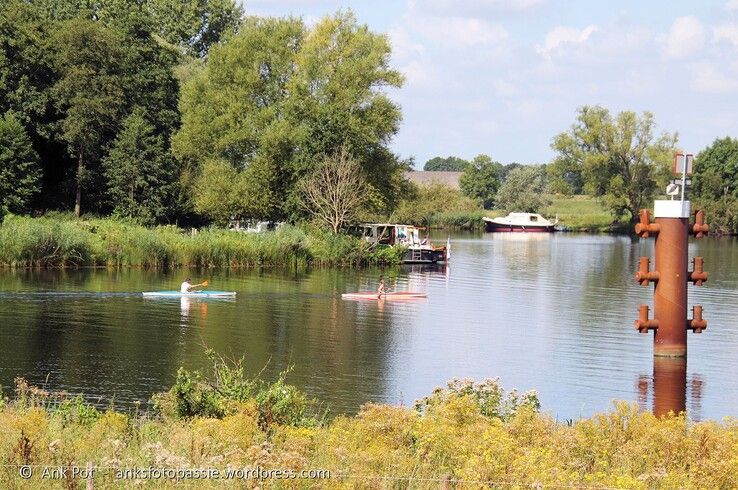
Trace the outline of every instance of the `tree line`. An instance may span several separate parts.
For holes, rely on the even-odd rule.
[[[550,144],[556,155],[550,163],[542,165],[499,164],[486,155],[480,155],[469,161],[453,156],[432,158],[425,163],[424,171],[461,171],[460,186],[463,194],[480,202],[485,209],[495,208],[523,211],[539,211],[547,205],[546,194],[585,195],[596,197],[611,214],[615,222],[635,222],[640,209],[651,207],[654,199],[665,198],[664,188],[673,177],[672,168],[675,153],[679,151],[677,133],[657,133],[654,115],[647,111],[640,115],[630,110],[613,115],[605,108],[598,106],[583,106],[578,110],[575,122],[570,129],[555,136]],[[728,137],[717,140],[695,156],[693,184],[687,193],[697,206],[707,211],[716,231],[732,233],[738,231],[738,139]]]
[[[0,212],[23,214],[60,210],[134,218],[146,224],[224,222],[233,216],[270,220],[299,219],[308,215],[303,200],[304,181],[318,172],[326,158],[345,150],[359,167],[367,198],[362,205],[381,213],[393,209],[406,184],[401,174],[409,165],[387,148],[402,119],[399,107],[384,94],[387,87],[400,87],[404,78],[389,66],[390,45],[386,36],[372,33],[349,12],[340,12],[309,27],[299,18],[248,18],[235,0],[36,0],[2,0],[0,19]]]

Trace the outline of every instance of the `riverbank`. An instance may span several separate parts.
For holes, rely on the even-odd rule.
[[[97,467],[93,488],[120,488],[142,483],[147,488],[171,488],[178,484],[172,479],[147,480],[128,468],[165,468],[184,476],[187,469],[214,468],[221,472],[246,468],[277,469],[298,475],[310,470],[320,479],[263,480],[262,488],[370,488],[387,487],[438,488],[444,484],[468,486],[546,487],[575,485],[581,488],[735,488],[738,483],[738,421],[689,423],[682,415],[657,418],[628,403],[616,403],[612,411],[576,421],[559,421],[539,411],[536,393],[505,392],[494,379],[481,383],[456,380],[410,407],[367,404],[354,416],[339,416],[329,421],[316,412],[306,396],[284,382],[284,375],[271,384],[245,379],[238,364],[207,381],[198,374],[180,370],[176,386],[158,398],[161,414],[101,412],[79,399],[50,394],[18,379],[15,398],[0,403],[0,481],[13,488],[75,488],[84,484],[69,472],[55,481],[40,479],[44,467]],[[197,480],[198,488],[220,488],[222,482],[214,479]],[[19,474],[23,467],[30,467],[35,474],[26,480]]]
[[[553,220],[557,216],[559,223],[570,231],[599,233],[622,232],[630,229],[629,224],[614,223],[611,215],[596,199],[589,196],[572,196],[570,197],[557,197],[553,199],[552,204],[540,213]],[[475,231],[484,231],[483,217],[496,217],[506,215],[503,211],[491,210],[470,210],[468,211],[444,212],[434,214],[428,218],[431,228],[438,229],[459,229]]]
[[[173,226],[146,227],[111,219],[76,219],[62,215],[38,218],[7,216],[0,226],[0,266],[53,268],[74,267],[146,267],[150,268],[189,267],[201,268],[224,267],[318,265],[323,266],[386,264],[399,264],[403,250],[396,248],[377,248],[353,236],[335,235],[318,229],[290,226],[286,225],[275,231],[260,233],[240,233],[222,229],[206,229],[192,234]]]

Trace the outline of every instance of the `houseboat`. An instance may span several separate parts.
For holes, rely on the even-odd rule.
[[[484,217],[485,227],[485,231],[490,232],[551,232],[555,231],[558,220],[551,222],[539,214],[515,212],[509,214],[505,217],[491,218]]]
[[[427,237],[421,238],[420,233],[422,229],[411,225],[379,223],[361,224],[358,230],[364,240],[370,243],[387,246],[405,246],[409,250],[403,259],[403,263],[431,264],[448,261],[450,257],[448,246],[434,246]]]

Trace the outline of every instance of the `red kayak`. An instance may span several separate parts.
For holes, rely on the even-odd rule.
[[[348,300],[392,300],[415,299],[427,297],[427,293],[415,292],[390,292],[382,294],[380,298],[377,292],[362,292],[358,293],[348,293],[342,294],[342,298]]]

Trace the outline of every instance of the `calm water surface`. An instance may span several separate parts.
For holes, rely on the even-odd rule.
[[[453,259],[447,268],[406,267],[383,271],[396,279],[398,290],[427,291],[428,299],[399,303],[342,301],[340,293],[374,289],[380,269],[347,270],[329,269],[291,272],[277,270],[191,271],[156,272],[136,270],[28,271],[0,271],[0,384],[10,387],[17,375],[49,388],[83,393],[102,404],[127,405],[171,386],[178,367],[205,368],[204,345],[230,358],[245,356],[249,370],[269,377],[294,364],[289,380],[326,404],[332,413],[353,412],[366,401],[410,404],[453,377],[499,377],[506,388],[538,389],[544,408],[559,418],[577,418],[610,408],[613,399],[636,401],[649,410],[655,399],[651,335],[640,335],[632,327],[639,303],[651,303],[651,288],[640,287],[632,280],[640,255],[652,255],[653,240],[597,235],[472,234],[452,236]],[[676,385],[686,396],[686,410],[697,420],[738,414],[738,244],[735,240],[711,238],[690,243],[690,255],[703,255],[710,280],[703,288],[690,287],[690,304],[703,303],[709,328],[701,335],[690,334],[686,379]],[[139,291],[173,289],[187,275],[209,280],[213,289],[238,291],[236,300],[144,300]]]

